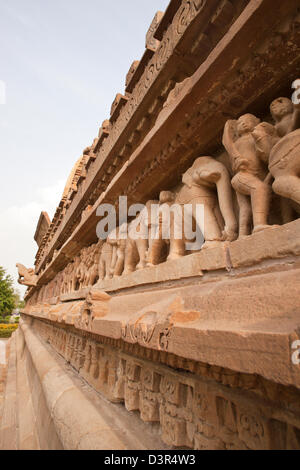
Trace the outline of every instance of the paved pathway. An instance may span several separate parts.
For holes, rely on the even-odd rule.
[[[2,363],[2,365],[6,363],[6,355],[5,357],[6,345],[8,340],[6,339],[0,339],[0,366]]]

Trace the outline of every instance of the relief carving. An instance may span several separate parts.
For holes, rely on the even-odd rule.
[[[204,364],[197,373],[183,372],[177,362],[167,360],[173,366],[164,366],[152,357],[150,363],[148,353],[141,359],[90,338],[82,337],[79,332],[61,331],[59,327],[35,320],[34,326],[39,334],[72,365],[89,384],[102,393],[112,402],[123,402],[128,411],[137,411],[144,422],[160,423],[163,440],[167,445],[201,450],[250,449],[298,449],[300,441],[300,429],[288,423],[265,417],[272,411],[283,417],[283,408],[274,408],[274,401],[269,402],[269,398],[258,389],[256,384],[249,395],[248,389],[233,389],[230,385],[222,386],[222,370],[211,367],[210,376],[206,375],[208,366]],[[285,397],[289,403],[292,397]],[[290,418],[290,412],[284,415]],[[260,416],[255,412],[260,409]],[[213,377],[218,377],[218,383]],[[277,389],[277,384],[271,384]],[[152,352],[147,349],[144,353]]]

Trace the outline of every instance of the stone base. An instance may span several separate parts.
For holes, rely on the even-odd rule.
[[[3,417],[0,432],[0,449],[145,449],[190,448],[202,450],[237,449],[300,449],[300,393],[297,389],[276,384],[255,375],[236,373],[230,370],[184,359],[165,352],[156,353],[136,345],[118,344],[96,335],[80,332],[71,327],[58,325],[48,321],[23,319],[20,328],[12,338]],[[111,404],[101,397],[109,398]]]
[[[23,312],[19,330],[12,338],[0,448],[130,449],[139,448],[156,449],[166,447],[201,449],[300,449],[300,366],[292,360],[296,353],[292,346],[300,339],[300,220],[281,227],[274,227],[246,238],[122,277],[99,283],[93,288],[58,299],[56,304],[47,303],[30,305]]]
[[[157,425],[148,426],[141,422],[135,414],[128,414],[121,405],[110,404],[89,386],[55,351],[35,330],[30,329],[24,322],[12,337],[2,419],[0,414],[0,450],[83,450],[105,450],[152,449],[163,450],[168,448],[160,438]]]

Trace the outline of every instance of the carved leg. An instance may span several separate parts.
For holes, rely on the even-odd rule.
[[[252,211],[250,199],[249,197],[245,195],[238,192],[237,193],[237,197],[239,208],[239,238],[241,238],[250,235],[251,231],[251,228]]]
[[[144,269],[146,266],[147,262],[146,257],[148,249],[148,240],[146,239],[138,239],[140,240],[136,240],[136,244],[138,252],[139,258],[139,262],[137,266],[136,267],[137,270]]]
[[[240,210],[240,236],[250,235],[247,228],[248,223],[250,226],[251,213],[252,211],[254,228],[253,232],[257,232],[269,227],[267,221],[271,196],[271,189],[269,185],[251,173],[241,172],[232,179],[232,185],[237,193]],[[248,194],[251,198],[251,208],[248,204]]]
[[[148,261],[147,266],[153,266],[158,265],[161,261],[163,251],[166,244],[166,241],[162,240],[153,240],[149,248],[148,255]]]
[[[268,217],[271,195],[271,189],[269,185],[263,182],[256,178],[255,187],[251,191],[251,201],[252,205],[253,217],[254,232],[257,232],[269,227],[268,222]]]
[[[124,249],[122,249],[118,248],[117,253],[117,259],[114,271],[114,276],[121,276],[123,272],[124,269],[125,253]]]
[[[204,236],[205,242],[212,241],[220,241],[222,236],[221,230],[214,212],[213,208],[205,204],[204,209]]]
[[[111,268],[111,264],[112,260],[110,255],[106,257],[105,262],[105,280],[108,280],[112,278]]]
[[[180,240],[176,239],[171,239],[170,242],[170,251],[169,255],[167,259],[169,260],[181,258],[181,257],[185,256],[186,252],[185,244],[185,240],[184,239]]]
[[[190,221],[186,220],[187,218],[187,213],[184,213],[182,206],[180,210],[181,211],[171,212],[170,217],[170,225],[171,223],[170,232],[170,248],[169,255],[167,260],[177,259],[185,256],[186,252],[186,240],[192,239],[194,237],[194,233],[190,233],[193,229],[193,223],[195,219],[193,212],[189,214],[190,216]]]
[[[134,271],[135,271],[138,257],[138,254],[136,246],[134,240],[132,240],[128,238],[126,241],[125,257],[125,261],[124,274],[128,274]]]
[[[104,280],[105,276],[105,266],[103,258],[103,256],[101,256],[99,263],[99,278],[100,280]]]

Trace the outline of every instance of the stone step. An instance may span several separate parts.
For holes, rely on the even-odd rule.
[[[17,411],[17,392],[16,369],[16,335],[14,334],[11,339],[10,344],[10,350],[8,362],[7,376],[6,380],[4,397],[3,410],[0,428],[0,449],[4,450],[17,450],[18,446],[18,434]]]

